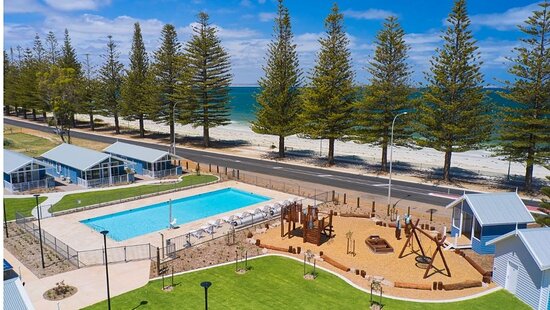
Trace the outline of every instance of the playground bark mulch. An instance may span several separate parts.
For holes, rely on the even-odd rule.
[[[332,219],[336,236],[320,246],[303,242],[302,238],[297,236],[290,238],[280,236],[280,229],[270,229],[264,235],[259,236],[261,243],[284,248],[300,246],[303,254],[308,249],[318,255],[321,251],[335,261],[350,268],[349,272],[342,271],[318,259],[318,264],[342,275],[363,288],[370,290],[371,279],[382,280],[384,292],[395,296],[424,299],[447,299],[467,296],[487,290],[487,286],[454,291],[424,291],[392,287],[394,282],[403,282],[417,284],[432,285],[434,281],[448,284],[466,281],[481,281],[482,277],[464,258],[450,251],[442,251],[451,272],[451,277],[447,276],[439,253],[434,260],[434,268],[429,273],[428,279],[423,278],[425,270],[418,267],[415,260],[419,252],[419,248],[415,240],[414,246],[405,248],[403,259],[398,257],[406,241],[404,234],[400,240],[396,240],[394,228],[377,226],[373,220],[361,218],[342,217],[337,216]],[[365,243],[365,239],[372,235],[377,235],[387,240],[394,249],[394,253],[380,254],[374,254]],[[419,237],[427,256],[431,256],[436,248],[436,244],[424,236]],[[349,252],[347,246],[347,235],[351,232],[351,244]],[[367,277],[361,277],[361,270],[365,273]],[[303,259],[303,255],[292,255]],[[353,251],[353,243],[355,239],[355,251]],[[355,270],[360,270],[357,276]],[[488,287],[494,287],[493,283]]]

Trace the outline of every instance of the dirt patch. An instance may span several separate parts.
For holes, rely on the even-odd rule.
[[[161,270],[165,269],[167,274],[175,273],[228,262],[235,262],[237,253],[239,257],[239,262],[237,268],[245,268],[244,256],[246,254],[248,258],[260,255],[262,250],[254,245],[253,241],[261,236],[256,234],[256,228],[261,229],[265,225],[259,225],[235,233],[235,241],[228,242],[228,238],[224,236],[187,249],[182,250],[176,253],[176,258],[161,263]],[[156,262],[152,262],[150,274],[150,278],[158,277]],[[246,237],[249,233],[253,234],[252,240]]]
[[[465,249],[463,250],[462,250],[466,255],[472,259],[485,270],[488,271],[493,271],[494,255],[482,255],[477,253],[470,249]]]
[[[56,283],[56,287],[50,289],[46,291],[43,295],[44,299],[54,301],[61,300],[69,297],[77,293],[77,288],[69,285],[66,285],[63,281]]]
[[[9,239],[8,237],[7,239],[4,232],[4,248],[17,258],[20,262],[39,278],[47,277],[53,275],[77,269],[76,267],[68,262],[47,246],[43,246],[44,254],[45,268],[42,268],[41,263],[40,245],[39,240],[19,227],[13,222],[8,224]]]

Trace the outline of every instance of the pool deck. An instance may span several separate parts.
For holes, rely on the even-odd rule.
[[[82,220],[132,209],[138,208],[165,201],[187,197],[216,190],[230,187],[260,195],[271,197],[272,200],[267,201],[226,212],[181,225],[176,229],[166,229],[121,241],[117,241],[107,238],[107,243],[108,247],[125,246],[148,243],[159,248],[162,244],[160,232],[164,235],[164,240],[182,235],[191,230],[200,228],[205,225],[209,221],[228,216],[248,210],[252,210],[277,201],[289,199],[297,196],[247,184],[234,181],[228,181],[189,189],[167,194],[133,201],[55,217],[44,219],[41,224],[43,229],[71,247],[78,251],[96,249],[103,247],[103,238],[100,233],[80,222]],[[227,230],[230,225],[224,225],[219,231]],[[209,235],[202,238],[211,238]]]

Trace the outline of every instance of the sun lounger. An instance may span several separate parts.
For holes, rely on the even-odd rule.
[[[224,221],[225,220],[219,219],[215,219],[217,220],[208,221],[207,224],[213,226],[215,226],[217,228],[221,227]]]
[[[193,230],[189,232],[188,233],[192,236],[198,239],[202,238],[202,236],[204,232],[204,230],[200,229],[196,230]]]
[[[215,226],[211,225],[206,225],[201,227],[199,228],[208,234],[211,235],[215,233]]]

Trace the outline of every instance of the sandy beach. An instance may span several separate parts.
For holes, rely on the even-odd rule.
[[[256,134],[244,123],[233,123],[229,125],[210,129],[211,139],[233,142],[238,146],[228,149],[233,153],[250,157],[266,157],[267,153],[273,151],[272,146],[278,146],[278,137],[269,135]],[[495,177],[505,177],[508,172],[509,162],[500,157],[493,157],[492,152],[485,150],[475,150],[459,153],[453,153],[452,162],[452,167],[464,169],[476,174]],[[394,146],[393,158],[394,164],[404,163],[418,169],[426,169],[439,168],[443,167],[444,153],[428,148],[414,149]],[[356,162],[358,166],[363,165],[374,165],[379,164],[381,153],[381,148],[367,144],[358,144],[354,142],[335,141],[335,156]],[[327,156],[328,148],[328,140],[321,141],[314,139],[305,139],[294,135],[286,138],[286,147],[288,151],[308,154],[312,157],[317,158],[321,151],[323,156]],[[202,137],[202,127],[194,128],[190,125],[176,125],[176,131],[178,135],[197,138]],[[145,121],[145,130],[164,133],[170,132],[168,126],[150,121]],[[526,170],[523,164],[511,162],[509,174],[523,176]],[[538,165],[534,167],[534,177],[543,179],[550,174],[549,170],[542,166]],[[133,128],[138,128],[138,122],[121,120],[121,126]],[[96,116],[96,118],[110,124],[115,123],[111,117]],[[84,121],[89,119],[83,115],[78,118]],[[306,157],[304,161],[308,161]]]

